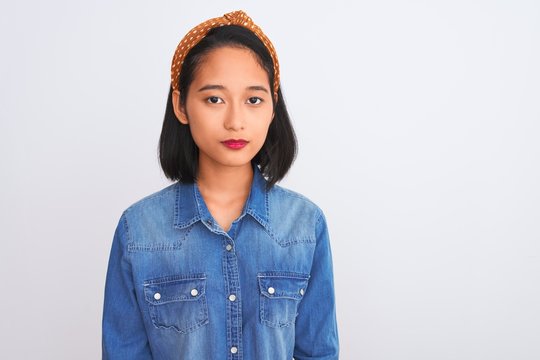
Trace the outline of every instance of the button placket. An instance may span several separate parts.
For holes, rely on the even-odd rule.
[[[233,223],[229,233],[224,235],[225,249],[226,250],[223,254],[223,259],[226,290],[228,294],[225,300],[227,303],[227,313],[228,323],[230,327],[227,333],[227,343],[229,347],[231,356],[235,358],[241,357],[242,337],[242,319],[240,299],[240,282],[237,255],[235,251],[235,247],[234,238],[229,234],[235,234],[238,223]]]

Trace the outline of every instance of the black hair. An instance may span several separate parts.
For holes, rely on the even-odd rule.
[[[180,92],[180,103],[184,106],[186,102],[187,91],[194,78],[196,70],[210,51],[221,47],[228,46],[246,48],[252,51],[261,65],[268,74],[270,89],[273,89],[274,77],[274,65],[271,57],[267,49],[260,39],[251,31],[238,25],[227,25],[211,29],[205,37],[191,49],[184,60],[178,81],[178,88]],[[192,137],[189,125],[182,124],[175,115],[172,100],[172,94],[173,90],[171,85],[169,92],[163,124],[158,146],[159,160],[165,176],[171,180],[186,183],[193,183],[198,176],[198,166],[199,150]],[[274,117],[269,127],[266,139],[261,149],[251,161],[254,166],[259,166],[262,173],[267,179],[267,188],[271,187],[285,176],[297,156],[297,139],[288,114],[281,90],[279,87],[276,102],[273,95]]]

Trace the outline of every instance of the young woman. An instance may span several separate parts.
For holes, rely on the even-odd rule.
[[[279,67],[274,47],[258,26],[241,10],[202,23],[190,31],[178,45],[172,62],[170,91],[159,145],[160,161],[164,172],[174,183],[139,200],[123,211],[114,234],[106,278],[103,318],[103,357],[107,359],[272,359],[338,359],[338,338],[331,253],[327,223],[322,210],[305,196],[275,184],[287,174],[296,154],[296,140],[279,86]]]

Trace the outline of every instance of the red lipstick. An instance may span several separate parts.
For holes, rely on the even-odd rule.
[[[244,147],[248,142],[247,140],[241,139],[229,139],[221,142],[228,147],[232,149],[240,149]]]

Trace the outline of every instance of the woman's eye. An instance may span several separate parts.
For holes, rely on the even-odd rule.
[[[248,100],[249,103],[255,105],[260,104],[262,101],[262,99],[258,97],[250,97]]]
[[[217,104],[221,102],[223,102],[222,99],[216,96],[212,96],[208,98],[207,99],[208,102],[213,104]]]

